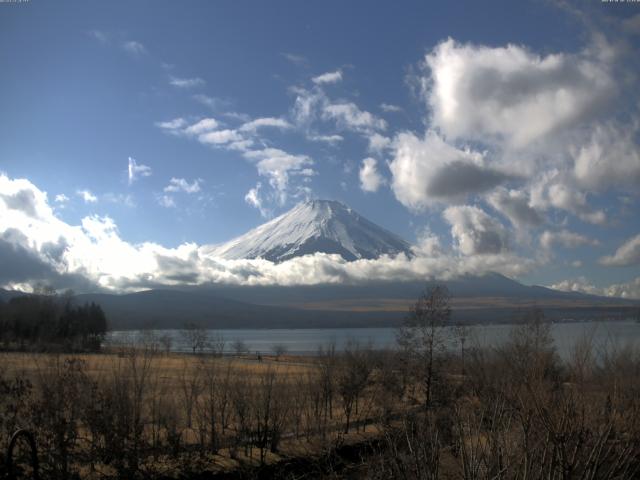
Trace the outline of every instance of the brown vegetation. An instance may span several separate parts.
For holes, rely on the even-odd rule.
[[[101,354],[83,355],[8,353],[0,354],[0,451],[5,452],[11,432],[23,427],[35,432],[43,478],[183,478],[227,469],[249,478],[261,470],[244,470],[293,458],[307,458],[293,474],[290,461],[285,467],[270,467],[268,478],[344,478],[577,479],[634,479],[640,472],[640,353],[631,347],[596,350],[589,337],[577,339],[570,361],[560,361],[554,349],[549,326],[540,310],[532,310],[513,331],[508,342],[501,348],[479,349],[471,346],[464,328],[457,329],[458,350],[444,350],[442,329],[449,319],[449,304],[446,290],[425,291],[399,335],[400,350],[380,352],[352,341],[342,353],[332,345],[323,346],[313,358],[291,358],[278,348],[274,357],[262,358],[246,355],[244,345],[233,346],[236,356],[223,358],[219,353],[188,355],[167,354],[166,339],[147,338],[144,343]],[[348,469],[335,460],[345,444],[352,444]],[[184,329],[193,352],[201,351],[198,331]]]

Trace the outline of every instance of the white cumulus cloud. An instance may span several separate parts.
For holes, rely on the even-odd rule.
[[[476,206],[452,206],[444,210],[443,217],[451,226],[451,234],[459,251],[465,255],[499,254],[508,250],[508,232],[501,223]]]
[[[566,248],[574,248],[586,245],[596,246],[600,244],[599,241],[577,233],[566,230],[562,230],[554,232],[545,229],[540,238],[540,245],[546,249],[551,249],[555,245],[559,245]]]
[[[482,154],[468,149],[460,149],[448,143],[436,131],[428,130],[423,138],[419,138],[412,133],[401,133],[395,138],[394,157],[389,165],[392,175],[391,187],[397,199],[406,206],[415,210],[422,210],[440,202],[463,201],[468,195],[486,191],[509,179],[509,175],[487,165]]]
[[[520,275],[530,270],[535,263],[506,252],[473,256],[445,255],[433,245],[410,259],[403,254],[394,257],[384,256],[378,259],[348,262],[338,255],[318,254],[304,256],[277,264],[264,260],[226,260],[210,255],[214,247],[185,243],[175,248],[167,248],[152,242],[132,244],[122,239],[114,220],[110,217],[90,216],[83,218],[79,225],[70,225],[57,218],[47,201],[46,194],[26,179],[11,179],[0,174],[0,191],[5,197],[0,198],[0,261],[5,266],[11,258],[14,269],[0,269],[0,287],[13,288],[41,281],[60,289],[70,287],[80,291],[100,289],[121,292],[164,286],[215,282],[243,285],[310,285],[328,283],[367,283],[373,279],[383,281],[405,280],[448,279],[467,274],[478,274],[495,271],[511,276]],[[20,198],[13,203],[6,203],[6,197]],[[249,195],[247,201],[258,198]]]
[[[543,219],[537,210],[530,206],[528,195],[524,191],[514,190],[510,190],[500,187],[487,196],[489,204],[508,219],[514,226],[520,228],[537,226],[543,223]]]
[[[372,158],[366,158],[363,160],[359,171],[360,187],[364,192],[376,192],[384,182],[384,178],[378,172],[376,159]]]
[[[628,282],[616,283],[602,287],[597,287],[590,282],[583,276],[574,279],[564,280],[551,285],[550,288],[563,291],[586,293],[587,294],[628,299],[640,299],[640,276]]]
[[[598,124],[594,128],[589,140],[583,144],[572,148],[574,162],[574,173],[578,181],[582,186],[596,190],[606,189],[612,187],[631,187],[636,189],[640,187],[640,151],[636,139],[640,131],[637,125],[628,126],[615,124]]]
[[[610,73],[610,65],[588,51],[578,54],[561,53],[538,55],[521,46],[511,45],[496,47],[459,43],[449,38],[426,55],[425,62],[427,74],[423,80],[423,90],[433,116],[433,125],[441,129],[446,135],[456,138],[474,138],[484,141],[490,136],[515,148],[523,147],[557,130],[573,126],[595,115],[615,91],[616,85]]]
[[[611,266],[627,266],[640,265],[640,233],[624,242],[614,253],[615,254],[602,257],[599,261],[602,265]]]

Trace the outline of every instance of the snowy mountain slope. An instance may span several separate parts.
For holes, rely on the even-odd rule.
[[[299,204],[288,212],[224,244],[211,249],[211,255],[229,259],[252,258],[262,258],[276,262],[280,262],[290,258],[318,252],[338,254],[350,261],[363,258],[367,259],[376,258],[384,254],[394,255],[403,252],[411,256],[411,245],[398,236],[374,224],[340,202],[324,200],[311,200]]]

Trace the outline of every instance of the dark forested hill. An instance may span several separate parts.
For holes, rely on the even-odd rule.
[[[112,329],[149,328],[180,328],[186,323],[195,323],[212,328],[307,328],[368,327],[398,325],[423,290],[437,282],[381,282],[364,285],[326,285],[286,287],[280,286],[244,286],[214,285],[152,290],[121,295],[102,293],[76,295],[78,303],[94,302],[102,306]],[[624,318],[635,317],[640,307],[639,301],[600,297],[573,292],[563,292],[537,286],[527,286],[498,274],[491,274],[480,277],[467,277],[439,283],[446,285],[452,294],[453,321],[480,323],[485,322],[497,323],[513,321],[524,309],[534,306],[542,308],[547,316],[555,320],[568,319],[574,320]],[[0,300],[24,294],[0,290]]]

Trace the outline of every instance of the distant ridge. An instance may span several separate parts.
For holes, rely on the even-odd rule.
[[[181,328],[187,321],[211,328],[322,328],[394,326],[400,323],[417,297],[424,288],[437,283],[447,285],[452,295],[453,321],[469,323],[507,323],[518,319],[523,310],[533,306],[541,307],[548,319],[555,320],[594,320],[632,318],[637,314],[640,301],[601,297],[573,292],[563,292],[537,286],[527,286],[496,273],[474,277],[470,276],[444,282],[373,282],[363,285],[267,286],[238,286],[217,284],[167,289],[159,289],[127,294],[80,294],[75,297],[77,302],[96,302],[102,306],[113,329],[164,328]],[[25,293],[0,289],[0,300],[5,301]]]

